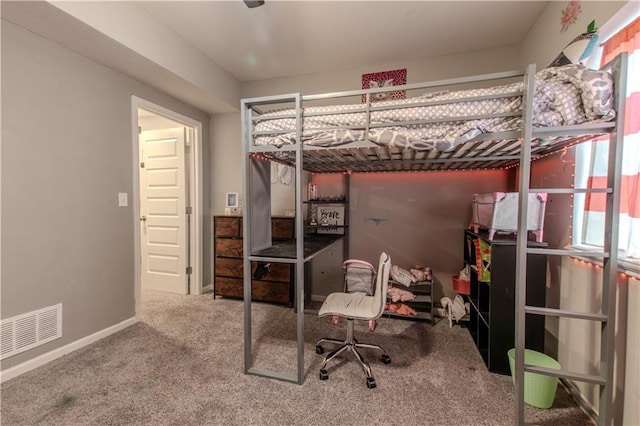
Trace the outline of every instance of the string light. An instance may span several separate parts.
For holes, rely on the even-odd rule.
[[[345,163],[346,170],[325,170],[321,171],[315,170],[314,173],[350,175],[354,173],[425,173],[471,171],[507,171],[520,166],[519,160],[497,159],[490,162],[514,161],[510,164],[493,167],[445,168],[385,170],[354,170],[349,167],[349,162]],[[538,146],[542,146],[546,142],[548,147],[553,140],[553,145],[563,144],[561,158],[563,162],[568,149],[580,143],[603,134],[602,133],[579,136],[565,135],[547,139],[541,138],[532,139],[540,142]],[[252,157],[260,160],[277,162],[291,167],[295,167],[294,155],[289,155],[285,158],[279,158],[275,155],[250,153]],[[484,161],[483,157],[446,157],[454,160],[458,159],[460,163],[477,162]],[[377,147],[358,147],[346,149],[353,149],[360,153],[364,158],[370,157],[369,153]],[[552,149],[550,152],[538,153],[530,160],[535,161],[557,154],[558,149]],[[487,143],[487,140],[467,142],[471,144],[465,151],[457,152],[473,152],[477,145]],[[401,153],[392,152],[387,154],[392,162],[390,166],[413,167],[404,165],[399,158],[397,165],[393,163],[393,156]],[[522,144],[524,138],[519,138],[502,140],[506,145],[516,143]],[[311,163],[313,167],[322,168],[324,164],[320,163]],[[378,167],[373,160],[370,166],[363,167]],[[335,169],[339,166],[327,165],[325,167]],[[575,164],[571,177],[575,178]],[[513,144],[508,151],[513,152]],[[353,157],[357,157],[357,154],[349,154]],[[571,187],[575,187],[572,182]]]

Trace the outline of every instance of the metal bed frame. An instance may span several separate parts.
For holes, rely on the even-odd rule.
[[[515,361],[516,418],[518,424],[524,424],[524,371],[600,384],[600,410],[597,423],[608,426],[612,422],[614,333],[616,304],[615,291],[617,260],[617,227],[619,208],[622,143],[624,123],[624,97],[626,80],[627,54],[621,54],[604,67],[614,75],[617,119],[612,122],[601,122],[572,126],[532,128],[532,112],[536,65],[530,65],[523,70],[376,89],[350,91],[313,95],[290,94],[244,99],[241,103],[244,191],[246,201],[243,208],[244,256],[244,372],[300,384],[304,382],[304,264],[317,254],[304,252],[303,186],[303,171],[318,173],[392,172],[497,169],[520,166],[518,230],[526,230],[531,161],[601,135],[610,134],[608,189],[570,188],[535,188],[536,192],[564,194],[605,192],[607,199],[604,251],[592,252],[551,249],[527,248],[526,232],[517,232],[516,288]],[[372,106],[372,94],[523,78],[522,130],[483,134],[448,151],[414,151],[377,145],[367,140],[331,147],[321,147],[302,144],[302,128],[303,104],[364,95],[365,101],[361,108],[367,115],[377,109],[392,109],[398,106]],[[251,261],[282,262],[295,264],[295,303],[297,326],[297,375],[254,368],[252,364],[251,319]],[[566,256],[579,255],[603,259],[604,265],[602,314],[575,312],[556,309],[525,306],[527,257],[528,253]],[[587,319],[602,322],[601,374],[593,375],[541,368],[524,363],[525,314]],[[295,251],[284,257],[264,257],[259,251],[270,246],[270,193],[269,162],[278,162],[295,167],[296,211],[296,238]],[[277,118],[296,118],[296,143],[281,147],[253,145],[254,123],[260,119],[260,108],[283,104],[293,103],[296,113],[282,114]],[[392,123],[396,125],[415,124],[447,120],[440,119]],[[483,116],[468,116],[454,121],[487,118]],[[375,126],[367,123],[365,131]]]

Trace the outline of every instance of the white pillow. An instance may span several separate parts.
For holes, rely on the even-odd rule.
[[[570,64],[584,64],[591,54],[598,39],[598,34],[594,31],[586,32],[578,36],[567,45],[548,67],[555,67]]]

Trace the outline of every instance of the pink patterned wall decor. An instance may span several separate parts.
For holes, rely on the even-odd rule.
[[[407,68],[388,71],[364,74],[362,76],[362,89],[380,88],[384,87],[406,85]],[[388,92],[372,94],[371,99],[372,102],[395,99],[403,99],[407,96],[405,91],[395,91],[393,92]],[[362,102],[366,102],[366,96],[362,95]]]
[[[580,0],[570,0],[566,8],[562,11],[561,20],[561,32],[565,32],[568,28],[576,22],[577,18],[581,11],[581,7]]]

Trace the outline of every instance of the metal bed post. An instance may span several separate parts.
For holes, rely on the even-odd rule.
[[[243,188],[245,200],[243,207],[243,260],[244,324],[244,373],[301,384],[304,380],[304,272],[304,232],[302,212],[302,177],[301,108],[300,93],[280,96],[273,96],[241,100],[241,116],[243,147]],[[288,101],[295,101],[296,108],[297,144],[295,148],[296,156],[296,242],[295,255],[289,258],[254,255],[253,251],[253,236],[252,224],[256,206],[252,206],[253,191],[262,189],[258,183],[254,189],[252,172],[256,168],[249,156],[252,151],[253,131],[252,110],[257,105]],[[251,309],[252,299],[251,292],[252,282],[251,261],[279,262],[295,264],[296,276],[296,305],[297,371],[295,375],[261,369],[253,367],[252,356],[252,316]]]
[[[624,54],[612,65],[614,76],[616,73],[616,110],[618,114],[615,130],[609,140],[609,153],[607,173],[607,187],[613,190],[606,194],[606,208],[604,230],[604,251],[610,254],[603,259],[602,313],[609,318],[602,325],[600,356],[601,360],[600,371],[606,380],[606,385],[600,387],[599,418],[601,425],[612,425],[613,417],[612,409],[613,403],[613,387],[615,344],[615,325],[618,258],[619,221],[621,178],[623,146],[625,122],[625,110],[628,54]]]
[[[301,97],[299,93],[295,97],[296,119],[296,149],[295,153],[296,157],[295,165],[296,183],[296,218],[295,222],[296,228],[296,304],[297,328],[297,383],[302,384],[304,380],[304,270],[304,228],[303,205],[303,184],[302,180],[303,166],[302,119]]]
[[[528,204],[530,180],[533,101],[535,88],[535,65],[531,64],[526,68],[523,85],[524,92],[523,97],[523,123],[520,160],[519,182],[518,227],[516,246],[515,320],[515,372],[514,376],[515,382],[516,418],[519,425],[524,424],[524,363],[526,284],[528,221]]]
[[[248,258],[250,251],[249,237],[250,233],[249,225],[247,220],[250,216],[251,203],[248,202],[250,190],[249,185],[249,149],[251,142],[251,107],[246,100],[241,100],[241,107],[242,145],[242,155],[243,195],[245,199],[242,210],[244,220],[242,221],[243,227],[243,282],[244,304],[244,373],[247,374],[252,366],[252,350],[251,337],[252,333],[251,324],[251,262]]]

